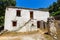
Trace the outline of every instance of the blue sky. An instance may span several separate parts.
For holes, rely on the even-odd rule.
[[[53,4],[51,3],[58,1],[56,0],[16,0],[16,6],[20,7],[31,8],[45,8],[49,7],[49,5]]]

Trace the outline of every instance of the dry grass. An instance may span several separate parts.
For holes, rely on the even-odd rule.
[[[0,35],[3,36],[13,36],[24,35],[34,34],[38,33],[42,34],[45,33],[40,30],[35,30],[35,31],[23,32],[6,32]]]
[[[33,38],[36,40],[38,40],[35,38],[39,38],[39,36],[42,37],[40,35],[42,34],[43,36],[43,32],[40,30],[34,30],[36,31],[24,32],[6,32],[4,33],[0,36],[0,40],[22,40],[22,38],[20,37],[28,35],[29,36]],[[14,38],[15,36],[16,38]],[[36,36],[36,34],[37,34],[37,35]],[[32,35],[33,35],[33,36],[32,37]],[[18,37],[16,37],[16,36],[17,36]],[[10,37],[12,38],[9,38]],[[8,38],[10,39],[7,39]]]
[[[53,38],[49,35],[44,34],[45,38],[48,40],[53,40]]]

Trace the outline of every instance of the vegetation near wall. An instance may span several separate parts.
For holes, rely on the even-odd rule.
[[[9,6],[15,6],[16,5],[16,1],[14,0],[0,0],[0,26],[3,26],[4,24],[5,12],[6,7]]]
[[[57,0],[57,2],[54,2],[51,6],[50,4],[49,11],[50,12],[51,16],[55,16],[60,15],[60,0]]]

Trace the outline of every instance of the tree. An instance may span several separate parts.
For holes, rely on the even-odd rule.
[[[60,9],[60,0],[57,0],[57,2],[55,2],[49,7],[49,11],[51,15],[51,16],[55,16],[60,15],[60,11],[59,13]]]
[[[55,2],[49,7],[49,11],[51,14],[57,11],[58,9],[57,3]]]
[[[57,0],[57,3],[59,7],[60,5],[60,0]]]
[[[14,0],[0,0],[0,25],[4,25],[4,21],[5,15],[5,10],[7,6],[15,6],[16,5],[16,1]]]

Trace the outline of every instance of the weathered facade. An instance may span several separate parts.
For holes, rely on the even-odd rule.
[[[36,29],[41,27],[41,23],[40,25],[41,22],[39,21],[44,20],[42,21],[47,22],[47,18],[49,17],[49,12],[47,11],[43,11],[36,9],[23,8],[15,7],[8,7],[6,8],[5,19],[5,23],[4,30],[15,31],[20,32],[24,32],[29,31],[38,30]]]

